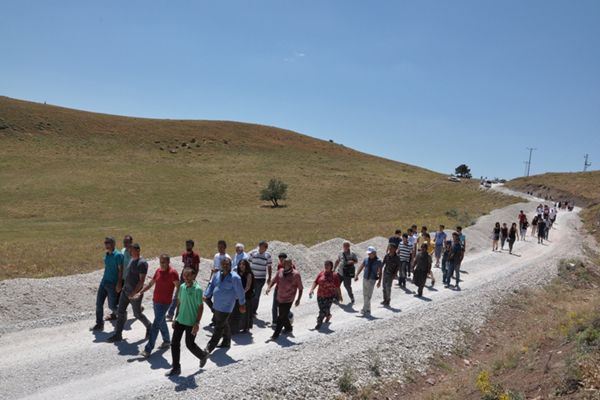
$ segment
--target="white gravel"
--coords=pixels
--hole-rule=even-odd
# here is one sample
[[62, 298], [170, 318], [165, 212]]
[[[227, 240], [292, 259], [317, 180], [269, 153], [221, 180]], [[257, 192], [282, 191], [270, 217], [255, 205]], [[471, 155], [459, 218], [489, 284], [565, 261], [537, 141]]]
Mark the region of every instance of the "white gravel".
[[[345, 368], [351, 368], [358, 386], [378, 380], [373, 371], [377, 365], [383, 378], [403, 380], [407, 372], [424, 371], [430, 356], [437, 352], [448, 352], [460, 342], [465, 329], [476, 329], [484, 323], [495, 303], [522, 287], [540, 285], [549, 281], [556, 273], [557, 260], [580, 255], [580, 222], [577, 212], [561, 212], [550, 235], [551, 243], [542, 247], [528, 237], [526, 242], [517, 242], [514, 249], [520, 256], [491, 252], [490, 235], [493, 223], [515, 221], [519, 210], [523, 209], [530, 215], [537, 204], [537, 200], [505, 207], [480, 218], [475, 225], [466, 229], [468, 252], [463, 263], [462, 292], [441, 288], [441, 271], [435, 268], [437, 285], [424, 294], [430, 301], [420, 300], [394, 287], [391, 309], [380, 308], [381, 290], [375, 291], [372, 321], [360, 318], [357, 312], [362, 304], [362, 281], [354, 284], [357, 301], [355, 306], [333, 307], [332, 325], [327, 333], [312, 332], [317, 312], [316, 299], [305, 296], [300, 307], [295, 308], [294, 338], [281, 337], [279, 343], [264, 343], [273, 331], [267, 328], [254, 328], [252, 336], [236, 335], [232, 349], [215, 351], [204, 371], [198, 370], [196, 361], [184, 347], [182, 351], [182, 376], [172, 379], [164, 377], [171, 359], [169, 351], [154, 354], [147, 362], [136, 356], [144, 333], [141, 324], [134, 322], [124, 334], [126, 340], [116, 346], [102, 342], [111, 332], [92, 335], [87, 329], [93, 322], [96, 286], [101, 276], [100, 272], [49, 279], [20, 279], [0, 282], [0, 388], [0, 398], [96, 399], [109, 398], [178, 398], [269, 399], [333, 398], [339, 393], [337, 379]], [[308, 287], [325, 259], [335, 259], [344, 239], [337, 238], [311, 247], [273, 241], [269, 246], [275, 257], [282, 250], [295, 259]], [[369, 244], [384, 250], [388, 239], [379, 237], [353, 246], [353, 250], [362, 255]], [[270, 321], [271, 298], [262, 297], [259, 320]], [[208, 330], [198, 334], [197, 342], [202, 346], [206, 345]], [[202, 269], [206, 271], [210, 261], [203, 260]], [[151, 269], [156, 268], [157, 260], [151, 260]]]

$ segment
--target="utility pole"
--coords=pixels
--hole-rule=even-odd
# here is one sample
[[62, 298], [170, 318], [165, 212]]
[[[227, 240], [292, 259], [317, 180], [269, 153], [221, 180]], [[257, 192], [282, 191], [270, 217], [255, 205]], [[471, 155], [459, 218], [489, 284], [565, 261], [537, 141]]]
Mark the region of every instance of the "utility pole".
[[530, 175], [531, 160], [532, 156], [532, 152], [538, 149], [534, 148], [527, 147], [526, 150], [529, 150], [529, 158], [527, 162], [526, 176], [529, 177]]
[[584, 167], [583, 172], [586, 172], [588, 167], [591, 166], [591, 162], [588, 161], [589, 154], [585, 154], [584, 159]]
[[524, 165], [525, 165], [524, 170], [524, 175], [527, 175], [528, 163], [528, 161], [523, 161]]

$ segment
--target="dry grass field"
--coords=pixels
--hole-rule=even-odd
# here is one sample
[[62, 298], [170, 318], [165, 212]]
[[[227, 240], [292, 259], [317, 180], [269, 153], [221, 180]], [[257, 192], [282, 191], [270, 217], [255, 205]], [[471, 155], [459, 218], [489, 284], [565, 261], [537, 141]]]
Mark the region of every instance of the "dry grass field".
[[[510, 197], [478, 190], [478, 182], [449, 183], [445, 176], [428, 170], [364, 154], [337, 144], [273, 127], [222, 121], [157, 120], [103, 115], [0, 97], [0, 280], [19, 277], [43, 277], [91, 271], [101, 266], [103, 237], [111, 234], [120, 241], [124, 234], [132, 234], [147, 257], [164, 252], [179, 255], [187, 238], [194, 238], [202, 256], [213, 256], [217, 239], [245, 242], [248, 248], [261, 239], [274, 239], [309, 245], [337, 236], [356, 241], [390, 233], [396, 228], [413, 224], [468, 224], [481, 214], [516, 201]], [[280, 178], [289, 184], [288, 199], [281, 208], [273, 209], [258, 200], [259, 191], [271, 178]]]

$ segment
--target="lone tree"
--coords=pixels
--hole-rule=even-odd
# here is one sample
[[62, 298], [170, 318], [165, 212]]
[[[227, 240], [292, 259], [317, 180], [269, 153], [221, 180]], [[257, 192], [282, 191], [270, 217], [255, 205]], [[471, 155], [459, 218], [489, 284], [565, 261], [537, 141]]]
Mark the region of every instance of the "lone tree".
[[278, 200], [285, 200], [287, 196], [287, 191], [288, 185], [282, 181], [278, 179], [270, 179], [270, 180], [266, 188], [262, 189], [260, 193], [260, 199], [264, 201], [271, 201], [274, 207], [279, 207]]
[[462, 164], [455, 168], [455, 175], [459, 177], [464, 178], [470, 179], [472, 176], [470, 170], [470, 169], [466, 164]]

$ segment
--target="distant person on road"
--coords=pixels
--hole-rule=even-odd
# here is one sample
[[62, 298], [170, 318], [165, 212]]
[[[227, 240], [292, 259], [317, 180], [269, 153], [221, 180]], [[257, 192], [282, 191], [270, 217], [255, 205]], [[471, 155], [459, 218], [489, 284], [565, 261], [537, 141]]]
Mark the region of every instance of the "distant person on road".
[[537, 214], [533, 217], [531, 224], [532, 226], [532, 231], [531, 236], [535, 238], [537, 233], [538, 224], [539, 218]]
[[156, 270], [154, 275], [148, 284], [132, 298], [136, 300], [142, 296], [144, 292], [156, 285], [153, 296], [153, 300], [154, 320], [151, 326], [149, 339], [144, 349], [139, 353], [144, 357], [149, 357], [155, 345], [160, 330], [163, 342], [158, 349], [164, 349], [170, 347], [170, 336], [168, 326], [165, 317], [171, 303], [175, 290], [179, 288], [180, 284], [180, 279], [178, 273], [170, 264], [170, 257], [164, 253], [159, 257], [160, 263], [160, 267]]
[[400, 258], [397, 253], [397, 245], [393, 242], [388, 243], [388, 252], [384, 257], [382, 264], [382, 269], [383, 273], [379, 274], [379, 278], [377, 282], [377, 288], [381, 287], [382, 278], [383, 280], [383, 301], [380, 303], [385, 307], [389, 307], [391, 300], [391, 292], [393, 281], [397, 276], [401, 266]]
[[145, 259], [140, 256], [140, 244], [134, 243], [131, 248], [131, 260], [129, 266], [129, 271], [125, 280], [125, 284], [119, 298], [119, 304], [117, 314], [117, 324], [114, 334], [108, 338], [108, 342], [117, 342], [122, 341], [122, 333], [126, 321], [127, 313], [127, 308], [131, 302], [134, 315], [146, 327], [146, 340], [150, 335], [151, 324], [142, 311], [142, 304], [143, 295], [135, 296], [140, 292], [144, 285], [144, 281], [148, 271], [148, 264]]
[[500, 250], [504, 250], [504, 246], [508, 237], [508, 233], [509, 229], [506, 223], [503, 223], [502, 226], [500, 233], [500, 244], [501, 242]]
[[199, 364], [200, 368], [204, 367], [208, 359], [209, 353], [201, 349], [195, 342], [195, 340], [200, 328], [200, 323], [203, 312], [203, 292], [199, 284], [195, 279], [196, 275], [192, 268], [187, 267], [183, 269], [184, 284], [181, 285], [177, 293], [178, 299], [175, 317], [172, 325], [173, 329], [173, 336], [171, 348], [172, 358], [172, 369], [165, 375], [170, 376], [175, 376], [181, 374], [180, 357], [180, 344], [185, 331], [185, 344], [189, 351], [200, 360]]
[[279, 307], [277, 324], [274, 332], [270, 340], [277, 340], [282, 331], [288, 334], [293, 334], [293, 327], [289, 317], [289, 313], [296, 297], [295, 306], [299, 306], [303, 291], [303, 287], [301, 277], [298, 271], [293, 268], [292, 260], [288, 258], [284, 262], [284, 268], [277, 271], [275, 277], [270, 283], [266, 291], [268, 295], [273, 286], [277, 286], [277, 292]]
[[[105, 250], [104, 259], [104, 270], [102, 278], [97, 291], [96, 302], [96, 324], [89, 330], [96, 331], [102, 331], [104, 328], [104, 321], [116, 320], [117, 304], [117, 293], [121, 291], [122, 286], [123, 260], [123, 256], [119, 251], [115, 249], [115, 239], [112, 237], [106, 237], [104, 241]], [[108, 306], [111, 311], [110, 315], [104, 318], [104, 303], [108, 297]]]
[[363, 260], [355, 277], [355, 281], [358, 281], [360, 274], [364, 269], [363, 282], [363, 298], [364, 302], [361, 312], [363, 316], [371, 316], [371, 300], [376, 283], [380, 278], [382, 270], [382, 261], [377, 256], [376, 248], [372, 246], [368, 246], [366, 254], [368, 256]]
[[242, 321], [240, 329], [245, 333], [252, 329], [253, 323], [253, 317], [249, 307], [252, 303], [252, 299], [254, 294], [254, 276], [248, 260], [243, 258], [238, 265], [237, 272], [241, 279], [242, 285], [244, 287], [246, 303], [246, 312], [242, 316]]
[[516, 223], [512, 223], [511, 228], [510, 227], [508, 238], [509, 254], [512, 254], [513, 247], [516, 240], [519, 240], [519, 234], [517, 229], [517, 225]]
[[355, 300], [352, 288], [352, 280], [356, 274], [356, 265], [358, 262], [358, 258], [356, 254], [352, 252], [350, 247], [351, 245], [349, 241], [344, 241], [342, 251], [339, 255], [335, 263], [334, 268], [343, 284], [352, 304], [354, 304]]
[[[419, 239], [420, 243], [418, 244], [418, 248], [422, 250], [424, 244], [425, 246], [426, 244], [426, 251], [431, 257], [434, 251], [434, 246], [431, 240], [430, 235], [427, 231], [427, 227], [423, 227], [422, 234], [420, 238]], [[435, 284], [435, 278], [433, 272], [433, 270], [429, 270], [428, 276], [431, 280], [431, 286], [433, 287]], [[416, 264], [416, 260], [415, 258], [415, 262]]]
[[411, 269], [410, 267], [411, 259], [413, 255], [414, 251], [414, 246], [410, 245], [408, 241], [409, 237], [407, 233], [402, 234], [402, 240], [397, 251], [399, 256], [400, 262], [400, 268], [398, 280], [400, 288], [406, 288], [406, 279], [410, 274]]
[[236, 271], [240, 262], [245, 259], [248, 259], [249, 255], [244, 250], [245, 246], [241, 243], [237, 243], [235, 246], [235, 252], [234, 256], [232, 260], [232, 267], [233, 271]]
[[[182, 254], [181, 258], [182, 258], [183, 267], [180, 276], [180, 284], [183, 284], [184, 280], [183, 274], [183, 270], [187, 267], [191, 268], [194, 272], [196, 277], [198, 275], [200, 266], [200, 255], [193, 250], [195, 244], [192, 239], [188, 239], [185, 243], [186, 250]], [[171, 321], [174, 315], [177, 303], [177, 294], [176, 291], [166, 316], [167, 321]], [[176, 286], [179, 287], [180, 285]]]
[[452, 277], [454, 276], [456, 280], [455, 289], [460, 291], [460, 264], [462, 259], [463, 249], [460, 240], [460, 236], [457, 231], [452, 234], [452, 243], [448, 257], [447, 264], [447, 269], [446, 274], [444, 277], [444, 285], [446, 289], [450, 287]]
[[525, 241], [526, 233], [529, 226], [529, 223], [526, 217], [525, 218], [522, 222], [519, 227], [520, 229], [520, 238], [517, 238], [517, 240], [520, 240]]
[[248, 259], [255, 278], [254, 296], [250, 311], [254, 317], [256, 316], [260, 300], [262, 289], [265, 284], [269, 285], [271, 281], [272, 271], [272, 259], [271, 254], [267, 251], [268, 247], [268, 243], [265, 241], [260, 241], [257, 249], [251, 252]]
[[522, 226], [527, 219], [526, 215], [523, 210], [520, 210], [519, 215], [518, 213], [519, 231], [523, 230], [522, 229]]
[[324, 268], [319, 273], [314, 281], [309, 293], [309, 296], [312, 298], [315, 288], [318, 287], [317, 296], [317, 301], [319, 309], [315, 330], [319, 330], [324, 322], [328, 323], [332, 316], [330, 310], [334, 299], [341, 296], [340, 287], [341, 282], [339, 274], [333, 271], [334, 266], [332, 261], [328, 260], [324, 262]]
[[541, 217], [538, 221], [538, 244], [543, 244], [543, 242], [546, 237], [546, 229], [547, 229], [546, 225], [546, 221], [542, 218]]
[[231, 347], [231, 331], [229, 323], [230, 316], [237, 301], [239, 304], [239, 310], [242, 315], [246, 312], [246, 295], [240, 276], [235, 272], [231, 270], [231, 260], [228, 258], [223, 258], [221, 262], [221, 268], [215, 273], [210, 284], [205, 292], [203, 300], [212, 299], [212, 307], [214, 315], [213, 321], [215, 323], [213, 335], [207, 345], [206, 351], [210, 353], [215, 349], [222, 338], [222, 341], [218, 347], [227, 348]]
[[500, 237], [501, 231], [501, 227], [499, 222], [496, 222], [492, 232], [492, 251], [498, 251], [498, 244]]
[[435, 249], [434, 251], [435, 253], [436, 262], [435, 267], [440, 267], [440, 260], [445, 242], [447, 237], [446, 233], [444, 232], [445, 228], [445, 226], [440, 224], [438, 232], [437, 230], [434, 237]]
[[423, 243], [420, 248], [420, 251], [416, 254], [413, 282], [418, 288], [416, 296], [421, 298], [423, 294], [423, 289], [426, 283], [427, 278], [431, 271], [432, 262], [432, 258], [428, 252], [427, 244]]

